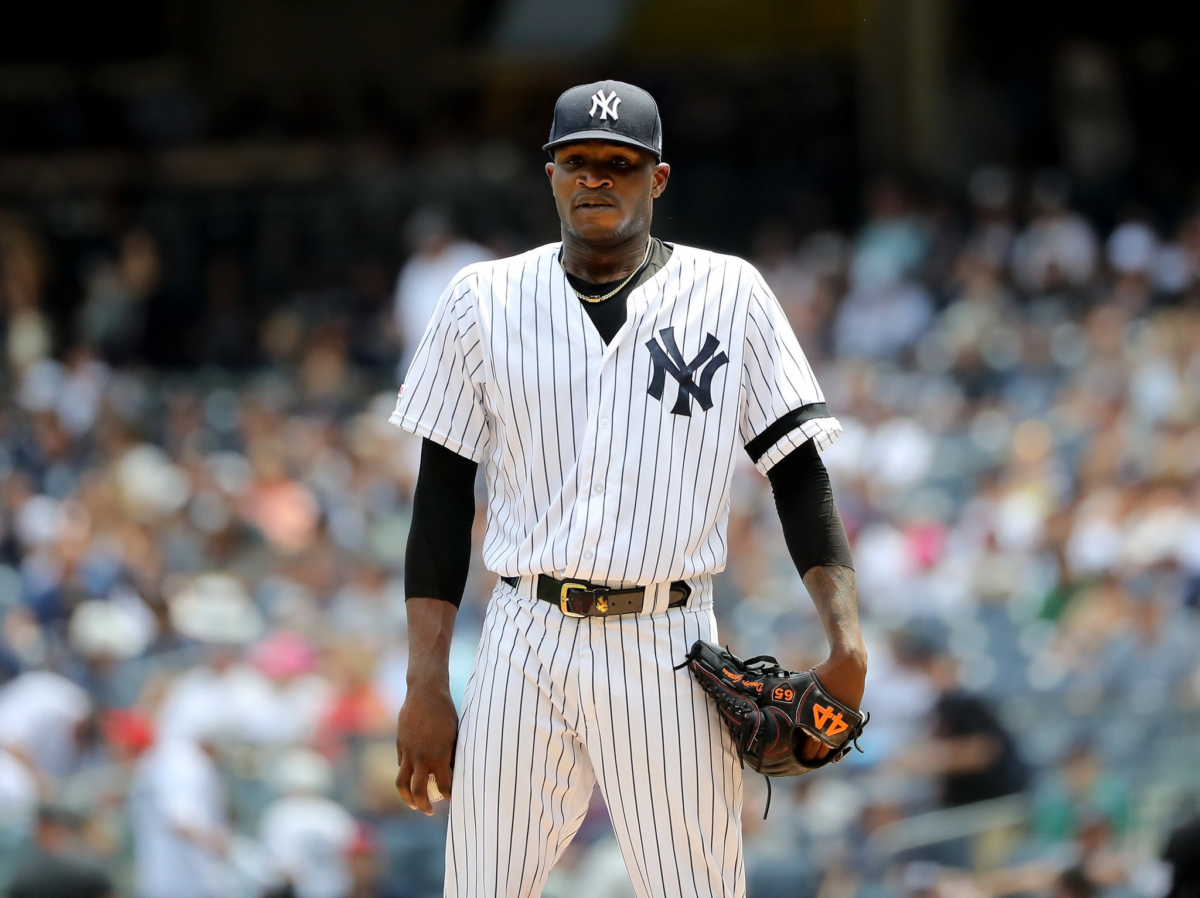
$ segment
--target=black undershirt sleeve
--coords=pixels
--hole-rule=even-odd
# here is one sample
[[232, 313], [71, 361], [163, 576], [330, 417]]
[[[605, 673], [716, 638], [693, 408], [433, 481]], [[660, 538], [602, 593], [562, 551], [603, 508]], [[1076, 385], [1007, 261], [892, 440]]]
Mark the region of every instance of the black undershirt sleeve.
[[768, 473], [789, 553], [802, 577], [811, 567], [839, 565], [853, 568], [853, 561], [846, 533], [833, 498], [828, 473], [812, 440], [808, 440], [773, 466]]
[[442, 599], [459, 607], [465, 588], [470, 560], [471, 534], [475, 511], [475, 477], [478, 464], [428, 439], [423, 440], [405, 561], [405, 596]]

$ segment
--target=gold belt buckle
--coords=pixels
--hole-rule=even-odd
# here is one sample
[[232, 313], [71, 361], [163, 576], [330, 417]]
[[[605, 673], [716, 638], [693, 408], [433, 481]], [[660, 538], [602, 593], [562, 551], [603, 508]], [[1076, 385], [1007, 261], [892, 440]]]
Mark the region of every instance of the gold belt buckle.
[[575, 612], [569, 609], [568, 604], [569, 602], [568, 591], [574, 589], [583, 591], [587, 591], [587, 584], [578, 582], [564, 582], [560, 594], [560, 609], [565, 616], [573, 618], [582, 618], [587, 616], [584, 614]]

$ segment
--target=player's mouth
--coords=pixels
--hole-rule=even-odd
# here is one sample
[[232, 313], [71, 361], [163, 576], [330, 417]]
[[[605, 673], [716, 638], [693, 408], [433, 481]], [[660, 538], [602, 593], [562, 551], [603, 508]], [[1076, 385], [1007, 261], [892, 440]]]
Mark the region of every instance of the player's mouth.
[[607, 208], [613, 208], [615, 204], [603, 197], [595, 196], [585, 196], [576, 200], [574, 205], [577, 210], [593, 210]]

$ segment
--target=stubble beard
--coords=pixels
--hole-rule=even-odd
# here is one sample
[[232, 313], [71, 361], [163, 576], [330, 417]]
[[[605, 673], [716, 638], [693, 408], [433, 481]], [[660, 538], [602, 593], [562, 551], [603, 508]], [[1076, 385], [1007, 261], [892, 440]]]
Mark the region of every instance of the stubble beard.
[[632, 240], [643, 232], [648, 232], [652, 218], [652, 200], [647, 200], [646, 207], [635, 214], [625, 219], [615, 228], [598, 235], [589, 236], [579, 231], [574, 225], [569, 215], [564, 216], [560, 214], [560, 221], [564, 232], [580, 243], [596, 250], [610, 250]]

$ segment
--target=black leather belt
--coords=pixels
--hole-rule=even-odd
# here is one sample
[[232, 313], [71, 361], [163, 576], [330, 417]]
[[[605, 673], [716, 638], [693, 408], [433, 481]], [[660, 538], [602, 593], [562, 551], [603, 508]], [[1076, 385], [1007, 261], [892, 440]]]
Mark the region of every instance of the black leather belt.
[[[611, 616], [644, 611], [645, 587], [613, 588], [580, 580], [559, 580], [541, 573], [537, 578], [536, 599], [558, 606], [565, 616], [578, 618], [592, 616]], [[676, 607], [686, 604], [692, 589], [683, 581], [673, 581], [670, 586], [671, 601], [667, 607]], [[513, 588], [517, 587], [520, 578], [504, 576], [500, 579]]]

